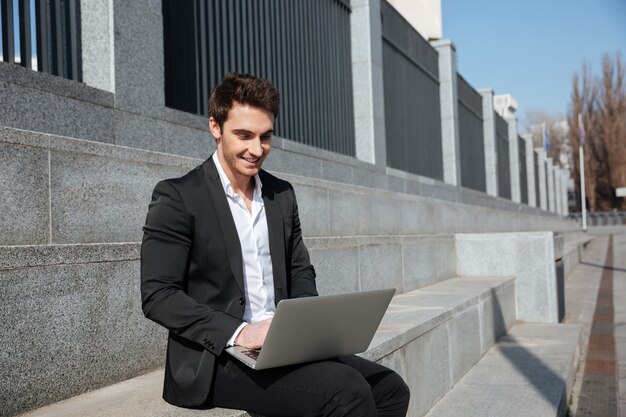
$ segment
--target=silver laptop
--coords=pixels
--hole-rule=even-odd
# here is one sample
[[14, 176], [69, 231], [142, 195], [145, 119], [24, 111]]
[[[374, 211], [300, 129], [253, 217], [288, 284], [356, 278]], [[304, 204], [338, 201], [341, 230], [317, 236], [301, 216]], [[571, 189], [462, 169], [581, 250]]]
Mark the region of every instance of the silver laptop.
[[254, 350], [238, 346], [229, 347], [225, 351], [252, 368], [258, 370], [325, 359], [366, 351], [396, 290], [394, 289], [381, 290], [326, 296], [281, 300], [278, 305], [262, 349]]

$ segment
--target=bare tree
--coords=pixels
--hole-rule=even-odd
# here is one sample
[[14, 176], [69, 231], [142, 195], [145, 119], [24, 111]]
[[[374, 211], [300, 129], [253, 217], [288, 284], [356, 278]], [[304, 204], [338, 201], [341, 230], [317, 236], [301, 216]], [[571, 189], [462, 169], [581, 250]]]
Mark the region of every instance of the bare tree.
[[593, 77], [590, 64], [583, 64], [582, 76], [574, 75], [570, 109], [568, 119], [573, 158], [572, 171], [577, 191], [580, 192], [579, 157], [580, 130], [578, 126], [578, 114], [582, 114], [585, 137], [584, 147], [585, 183], [589, 211], [626, 210], [626, 200], [615, 198], [615, 188], [626, 187], [626, 91], [624, 82], [625, 67], [621, 54], [617, 53], [614, 58], [605, 54], [602, 63], [602, 77]]

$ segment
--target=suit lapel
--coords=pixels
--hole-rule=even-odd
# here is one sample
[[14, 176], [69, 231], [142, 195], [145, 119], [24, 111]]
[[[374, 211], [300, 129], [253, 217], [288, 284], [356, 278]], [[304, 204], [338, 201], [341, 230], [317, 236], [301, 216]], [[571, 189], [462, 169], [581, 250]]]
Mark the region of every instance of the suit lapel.
[[237, 231], [227, 199], [216, 167], [211, 157], [203, 163], [207, 186], [216, 215], [217, 213], [218, 224], [221, 230], [224, 240], [229, 260], [229, 263], [238, 286], [240, 287], [242, 293], [245, 293], [244, 288], [242, 251]]
[[259, 173], [263, 185], [262, 192], [268, 229], [268, 234], [273, 273], [276, 303], [285, 297], [284, 291], [286, 282], [285, 255], [285, 243], [283, 216], [273, 188], [268, 177], [264, 175], [264, 170]]

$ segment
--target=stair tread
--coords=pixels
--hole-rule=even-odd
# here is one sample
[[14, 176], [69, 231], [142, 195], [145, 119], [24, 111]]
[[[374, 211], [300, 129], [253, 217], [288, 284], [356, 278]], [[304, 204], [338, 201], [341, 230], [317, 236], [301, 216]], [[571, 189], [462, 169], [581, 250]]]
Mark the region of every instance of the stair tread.
[[563, 416], [567, 408], [567, 397], [573, 380], [579, 353], [579, 341], [581, 333], [581, 326], [572, 324], [517, 323], [498, 343], [491, 347], [476, 365], [427, 413], [425, 417], [443, 417], [465, 415], [479, 415], [485, 417], [532, 417]]
[[[514, 285], [514, 277], [455, 277], [445, 281], [395, 296], [369, 349], [360, 356], [377, 361], [449, 319], [456, 312], [480, 301], [502, 286]], [[201, 415], [207, 417], [241, 417], [249, 415], [242, 411], [221, 409], [203, 410], [195, 410], [180, 408], [167, 404], [161, 397], [163, 378], [163, 369], [84, 394], [23, 414], [22, 417], [103, 417], [108, 416], [159, 417], [191, 417]]]

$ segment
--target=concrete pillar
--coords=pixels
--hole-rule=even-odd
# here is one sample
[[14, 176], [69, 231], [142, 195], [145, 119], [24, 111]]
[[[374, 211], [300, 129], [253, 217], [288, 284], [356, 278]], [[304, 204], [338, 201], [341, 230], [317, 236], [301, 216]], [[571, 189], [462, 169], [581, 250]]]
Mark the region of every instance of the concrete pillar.
[[119, 109], [144, 116], [151, 116], [163, 119], [165, 114], [164, 69], [163, 61], [164, 57], [163, 22], [161, 2], [156, 0], [113, 0], [114, 51], [115, 71], [115, 107]]
[[562, 192], [563, 198], [563, 215], [568, 217], [569, 213], [569, 208], [568, 189], [569, 183], [570, 173], [568, 169], [562, 169], [561, 173], [563, 180], [563, 194]]
[[509, 155], [510, 167], [511, 191], [511, 200], [514, 202], [521, 203], [520, 181], [519, 158], [517, 121], [517, 117], [507, 117], [506, 120], [508, 124]]
[[81, 26], [81, 49], [83, 81], [86, 85], [115, 93], [114, 47], [113, 6], [113, 0], [81, 0], [80, 22]]
[[532, 135], [528, 134], [522, 136], [525, 143], [525, 147], [526, 161], [523, 162], [526, 164], [527, 181], [528, 187], [528, 205], [531, 207], [537, 207], [536, 194], [535, 174], [534, 165], [534, 161], [533, 146]]
[[356, 158], [374, 164], [380, 172], [386, 172], [386, 156], [383, 69], [382, 44], [382, 29], [380, 1], [376, 0], [351, 0], [352, 11], [350, 16], [354, 106], [356, 149]]
[[546, 174], [545, 165], [546, 161], [545, 150], [542, 148], [537, 148], [533, 150], [538, 155], [538, 169], [537, 176], [538, 174], [539, 192], [539, 198], [538, 207], [544, 210], [548, 211], [548, 202], [546, 184]]
[[554, 170], [552, 158], [546, 158], [547, 163], [546, 172], [547, 177], [548, 205], [548, 210], [551, 212], [556, 212], [555, 190], [554, 177]]
[[444, 177], [444, 182], [453, 185], [461, 185], [460, 144], [459, 119], [457, 80], [457, 67], [455, 45], [449, 40], [438, 40], [430, 44], [437, 49], [439, 56], [439, 70], [440, 92], [441, 111], [442, 145]]
[[562, 216], [565, 216], [566, 206], [567, 185], [565, 179], [562, 168], [559, 168], [557, 175], [559, 176], [560, 188], [560, 196], [559, 194], [560, 202], [560, 212]]
[[486, 191], [488, 195], [497, 196], [498, 192], [497, 152], [496, 137], [496, 119], [494, 111], [493, 96], [493, 89], [489, 88], [477, 90], [482, 96], [483, 124], [483, 132], [486, 176]]

